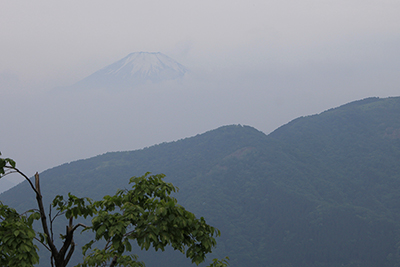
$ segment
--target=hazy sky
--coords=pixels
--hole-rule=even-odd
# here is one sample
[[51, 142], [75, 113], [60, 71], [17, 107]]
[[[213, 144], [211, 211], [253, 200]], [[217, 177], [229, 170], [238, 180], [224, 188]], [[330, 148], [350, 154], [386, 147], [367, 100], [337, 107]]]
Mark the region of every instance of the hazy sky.
[[[334, 0], [289, 0], [237, 1], [231, 0], [175, 1], [88, 1], [0, 1], [0, 105], [2, 117], [0, 150], [4, 156], [14, 158], [19, 166], [30, 175], [62, 163], [111, 151], [136, 149], [162, 142], [180, 139], [232, 123], [249, 125], [267, 133], [297, 117], [321, 112], [348, 102], [371, 96], [387, 97], [400, 95], [400, 0]], [[56, 93], [52, 88], [70, 85], [131, 53], [136, 51], [163, 52], [193, 71], [183, 82], [138, 89], [130, 92], [93, 92], [66, 94]]]

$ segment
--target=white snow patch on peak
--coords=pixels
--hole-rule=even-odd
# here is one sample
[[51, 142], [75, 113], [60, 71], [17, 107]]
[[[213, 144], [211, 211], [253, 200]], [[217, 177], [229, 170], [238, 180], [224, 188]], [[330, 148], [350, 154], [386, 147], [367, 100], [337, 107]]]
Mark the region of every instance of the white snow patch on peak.
[[135, 85], [149, 83], [147, 82], [158, 83], [164, 81], [182, 78], [189, 70], [174, 60], [159, 52], [135, 52], [110, 65], [103, 68], [73, 85], [78, 88], [129, 88]]
[[159, 52], [136, 52], [130, 54], [124, 58], [117, 62], [107, 67], [107, 74], [114, 75], [122, 72], [126, 74], [126, 73], [130, 73], [132, 75], [137, 75], [141, 77], [146, 77], [155, 74], [159, 73], [164, 70], [168, 69], [178, 73], [184, 74], [188, 71], [185, 67], [169, 57]]

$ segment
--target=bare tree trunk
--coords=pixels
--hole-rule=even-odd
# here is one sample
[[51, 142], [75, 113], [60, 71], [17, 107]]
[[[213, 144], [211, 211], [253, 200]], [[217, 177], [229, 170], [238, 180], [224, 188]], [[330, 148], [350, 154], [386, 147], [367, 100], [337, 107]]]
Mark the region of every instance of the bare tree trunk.
[[45, 211], [43, 205], [42, 196], [40, 190], [39, 174], [36, 171], [35, 178], [35, 186], [36, 198], [38, 205], [39, 210], [41, 217], [42, 227], [45, 235], [52, 254], [56, 263], [56, 267], [57, 265], [58, 251], [51, 239], [51, 236], [50, 236], [46, 218]]
[[[35, 175], [35, 186], [36, 198], [38, 205], [39, 210], [41, 217], [42, 227], [47, 240], [49, 246], [51, 250], [52, 257], [54, 261], [56, 267], [66, 267], [67, 264], [74, 250], [72, 218], [70, 220], [70, 224], [67, 228], [66, 238], [64, 242], [63, 246], [59, 252], [54, 244], [49, 231], [47, 223], [47, 219], [45, 214], [40, 187], [39, 175], [37, 172]], [[67, 259], [65, 259], [65, 255], [69, 248], [71, 244], [73, 244], [68, 254]]]

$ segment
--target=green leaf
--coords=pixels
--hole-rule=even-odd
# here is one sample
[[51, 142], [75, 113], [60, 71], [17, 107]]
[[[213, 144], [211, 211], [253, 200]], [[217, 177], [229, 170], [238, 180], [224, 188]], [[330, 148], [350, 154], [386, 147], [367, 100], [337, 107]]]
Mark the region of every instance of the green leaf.
[[127, 242], [125, 242], [125, 247], [127, 251], [131, 251], [132, 249], [132, 247], [129, 241], [127, 239]]
[[12, 167], [13, 168], [17, 167], [16, 166], [16, 162], [13, 160], [9, 158], [7, 158], [6, 161], [8, 161], [8, 162]]

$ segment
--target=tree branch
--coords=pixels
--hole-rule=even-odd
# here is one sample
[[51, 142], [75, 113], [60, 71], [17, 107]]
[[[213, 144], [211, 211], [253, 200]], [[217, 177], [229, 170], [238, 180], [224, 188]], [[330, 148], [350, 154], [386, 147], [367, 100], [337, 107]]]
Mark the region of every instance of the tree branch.
[[72, 232], [73, 232], [80, 226], [85, 228], [89, 227], [81, 223], [79, 223], [73, 227]]
[[38, 241], [40, 243], [48, 250], [51, 252], [51, 250], [46, 244], [41, 242], [40, 239], [39, 239], [36, 237], [33, 238]]
[[117, 262], [118, 257], [119, 256], [115, 255], [112, 260], [110, 264], [110, 267], [114, 267]]
[[135, 230], [133, 230], [129, 232], [124, 234], [123, 237], [123, 239], [129, 237], [132, 239], [137, 239], [138, 236], [137, 235], [135, 232]]
[[20, 214], [20, 216], [26, 216], [27, 213], [33, 211], [41, 212], [37, 209], [30, 209], [32, 210], [25, 211], [25, 212]]
[[[29, 183], [31, 187], [36, 194], [40, 194], [36, 189], [33, 184], [27, 176], [22, 172], [18, 169], [14, 167], [8, 166], [3, 167], [9, 169], [13, 170], [15, 171], [11, 171], [8, 173], [7, 174], [13, 173], [17, 173], [24, 177]], [[36, 174], [37, 174], [36, 172], [35, 176], [36, 178]], [[3, 176], [4, 177], [6, 174], [3, 175]]]
[[110, 237], [107, 241], [106, 246], [105, 244], [104, 250], [106, 250], [112, 246], [110, 245], [109, 245], [111, 241], [111, 239]]
[[61, 258], [65, 258], [64, 257], [68, 249], [73, 242], [73, 230], [72, 232], [73, 217], [70, 217], [69, 220], [69, 224], [70, 225], [66, 226], [66, 233], [64, 242], [62, 247], [60, 250], [59, 254]]
[[53, 227], [53, 221], [54, 221], [51, 217], [51, 213], [52, 209], [51, 208], [51, 203], [49, 206], [49, 212], [50, 228], [51, 239], [54, 243]]
[[74, 241], [71, 241], [71, 247], [64, 261], [65, 265], [66, 266], [70, 259], [74, 251], [75, 245]]
[[[42, 196], [40, 193], [40, 188], [39, 175], [36, 171], [35, 178], [35, 184], [37, 188], [36, 189], [34, 188], [35, 193], [36, 191], [36, 198], [38, 205], [41, 217], [42, 227], [47, 239], [48, 244], [54, 257], [58, 257], [59, 253], [53, 242], [49, 233], [45, 211], [43, 205]], [[33, 188], [33, 185], [29, 179], [28, 180]], [[23, 173], [22, 176], [26, 177]]]

